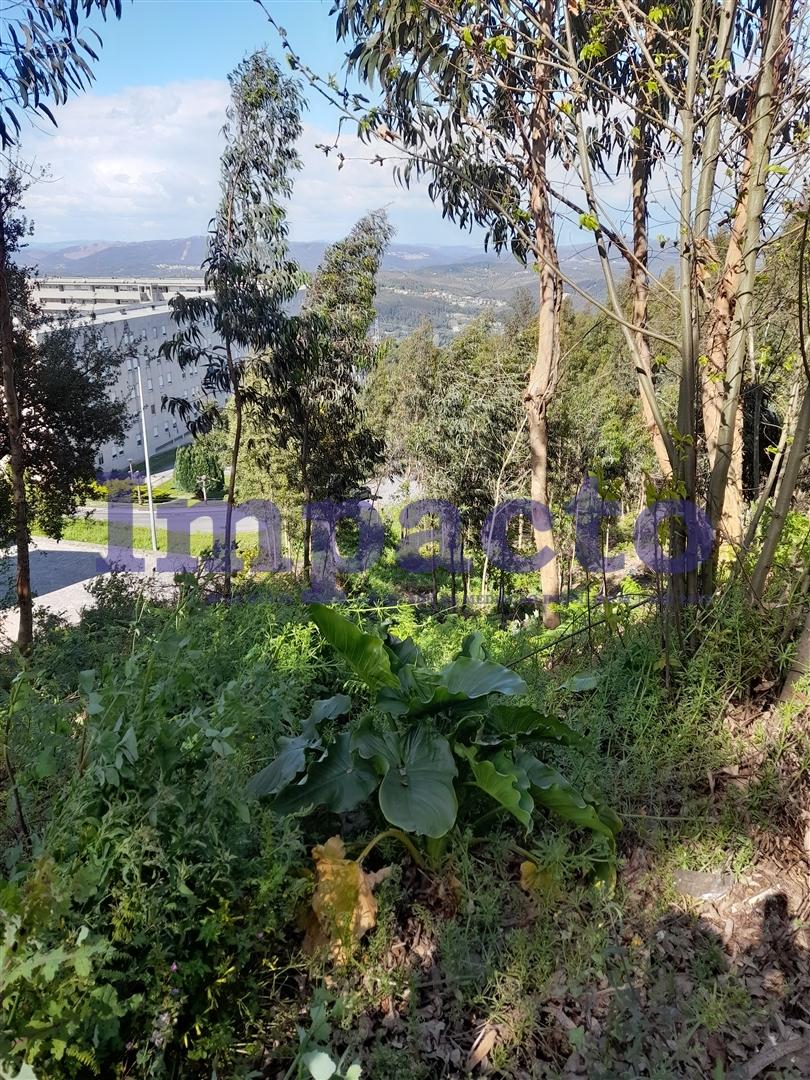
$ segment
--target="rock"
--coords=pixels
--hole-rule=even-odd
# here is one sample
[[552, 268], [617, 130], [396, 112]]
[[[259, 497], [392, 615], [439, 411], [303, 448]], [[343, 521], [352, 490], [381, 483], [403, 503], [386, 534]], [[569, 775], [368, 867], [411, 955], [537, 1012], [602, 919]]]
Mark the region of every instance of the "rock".
[[673, 876], [675, 889], [679, 894], [703, 901], [715, 901], [721, 899], [728, 894], [733, 884], [733, 877], [729, 874], [683, 870], [676, 870]]

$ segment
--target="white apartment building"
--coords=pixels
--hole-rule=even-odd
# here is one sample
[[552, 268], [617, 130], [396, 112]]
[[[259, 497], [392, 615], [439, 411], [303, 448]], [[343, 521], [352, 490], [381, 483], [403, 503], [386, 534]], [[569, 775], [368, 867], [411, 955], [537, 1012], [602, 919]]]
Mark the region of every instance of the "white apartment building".
[[97, 311], [148, 304], [166, 304], [175, 294], [182, 292], [185, 296], [200, 295], [206, 292], [203, 278], [146, 278], [138, 279], [110, 278], [51, 277], [40, 279], [35, 285], [38, 302], [44, 311], [57, 313], [72, 310], [83, 312], [92, 310]]
[[[200, 295], [205, 292], [202, 280], [56, 279], [41, 279], [37, 287], [38, 299], [44, 311], [53, 313], [77, 311], [80, 322], [93, 321], [112, 346], [135, 343], [137, 355], [123, 363], [114, 394], [130, 406], [130, 424], [123, 445], [107, 444], [101, 448], [97, 462], [100, 471], [126, 473], [131, 465], [136, 468], [145, 460], [136, 370], [140, 366], [147, 444], [150, 458], [188, 442], [191, 438], [182, 420], [161, 407], [163, 396], [198, 397], [204, 370], [181, 369], [179, 363], [159, 356], [160, 345], [177, 331], [168, 301], [179, 292]], [[207, 340], [214, 345], [216, 337], [211, 333]]]

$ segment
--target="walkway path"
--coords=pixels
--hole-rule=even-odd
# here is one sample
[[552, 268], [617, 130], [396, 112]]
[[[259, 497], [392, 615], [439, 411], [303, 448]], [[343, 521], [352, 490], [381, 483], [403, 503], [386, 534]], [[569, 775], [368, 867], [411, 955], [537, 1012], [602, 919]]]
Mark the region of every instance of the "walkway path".
[[[71, 623], [77, 623], [82, 610], [95, 602], [86, 587], [104, 571], [106, 548], [88, 543], [37, 538], [32, 544], [31, 557], [32, 588], [35, 596], [34, 608], [62, 615]], [[0, 594], [3, 604], [0, 614], [0, 638], [15, 640], [19, 624], [19, 612], [8, 604], [13, 604], [16, 572], [16, 550], [12, 550], [0, 559]], [[155, 555], [150, 552], [134, 552], [145, 562], [145, 573], [168, 585], [172, 585], [173, 573], [155, 573]]]

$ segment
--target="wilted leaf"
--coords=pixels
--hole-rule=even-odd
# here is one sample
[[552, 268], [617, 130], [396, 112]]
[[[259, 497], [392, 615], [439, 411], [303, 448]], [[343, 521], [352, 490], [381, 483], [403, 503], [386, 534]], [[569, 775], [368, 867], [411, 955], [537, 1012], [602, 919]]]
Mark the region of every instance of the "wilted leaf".
[[345, 858], [345, 846], [340, 836], [335, 836], [312, 849], [316, 882], [312, 902], [313, 918], [308, 928], [304, 943], [305, 950], [311, 953], [327, 945], [333, 958], [337, 963], [346, 961], [364, 934], [376, 924], [377, 904], [372, 892], [373, 887], [391, 871], [386, 870], [370, 875], [366, 874], [359, 863]]
[[540, 866], [535, 861], [527, 860], [520, 864], [520, 887], [530, 894], [540, 894], [548, 899], [556, 899], [559, 893], [559, 882], [550, 871]]
[[490, 1027], [485, 1027], [478, 1035], [472, 1047], [467, 1059], [466, 1067], [468, 1071], [472, 1071], [490, 1054], [497, 1040], [497, 1029]]

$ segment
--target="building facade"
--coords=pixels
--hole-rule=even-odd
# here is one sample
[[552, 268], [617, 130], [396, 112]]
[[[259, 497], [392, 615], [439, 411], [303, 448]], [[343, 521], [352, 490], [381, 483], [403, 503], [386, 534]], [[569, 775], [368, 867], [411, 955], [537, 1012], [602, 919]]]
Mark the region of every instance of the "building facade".
[[[191, 441], [183, 420], [161, 407], [164, 395], [193, 399], [199, 396], [204, 369], [182, 369], [177, 361], [160, 356], [160, 346], [178, 330], [172, 320], [169, 300], [179, 292], [189, 295], [204, 295], [203, 280], [45, 278], [36, 283], [37, 299], [45, 312], [54, 314], [75, 312], [80, 323], [92, 321], [114, 347], [131, 345], [133, 354], [123, 363], [113, 393], [119, 399], [127, 402], [130, 409], [130, 423], [123, 445], [107, 444], [101, 448], [97, 462], [100, 472], [107, 473], [142, 469], [148, 451], [149, 459]], [[137, 368], [140, 368], [147, 448], [143, 443]], [[218, 339], [212, 331], [203, 336], [208, 344], [216, 344]]]

